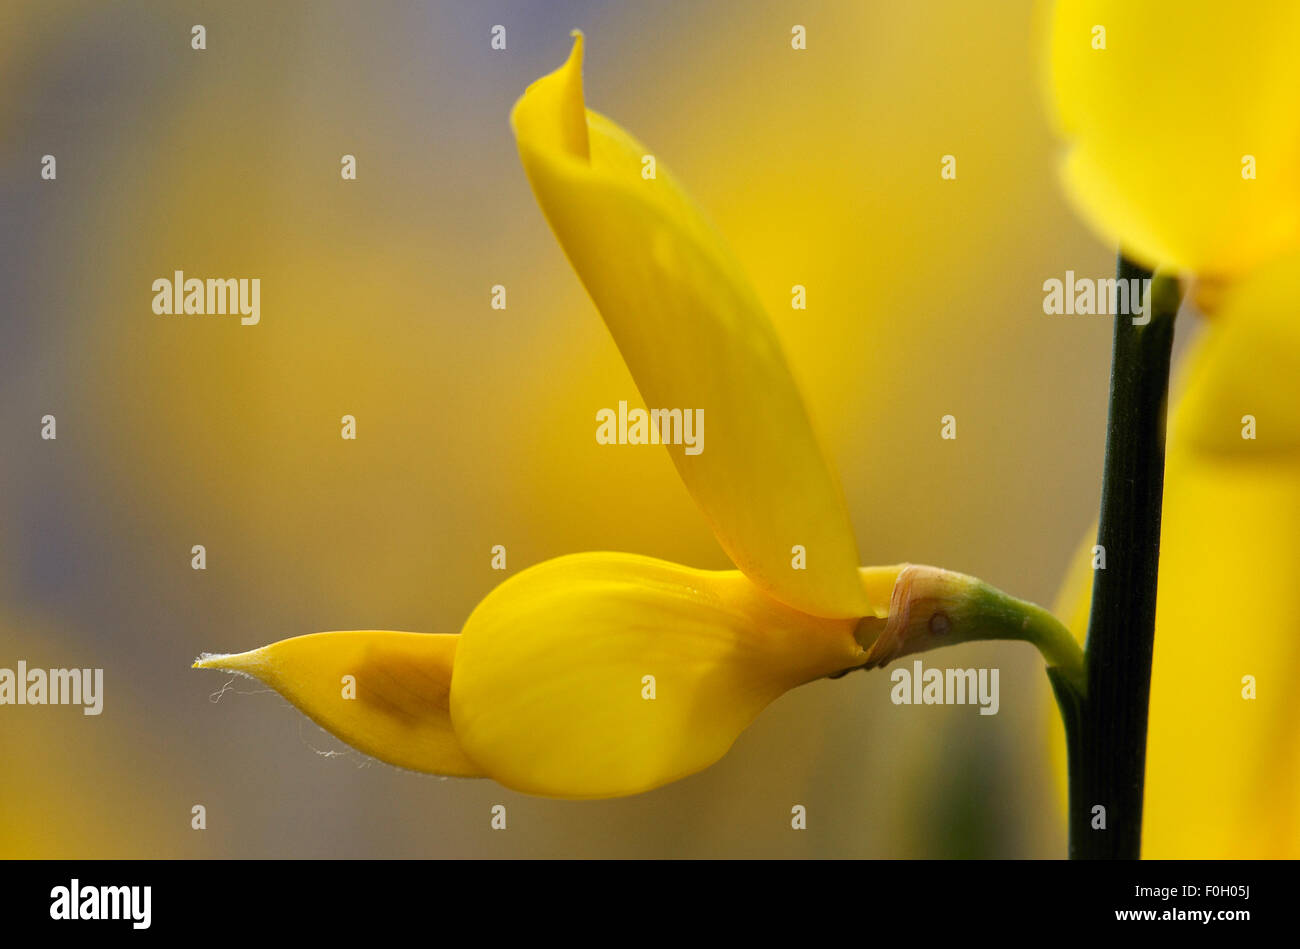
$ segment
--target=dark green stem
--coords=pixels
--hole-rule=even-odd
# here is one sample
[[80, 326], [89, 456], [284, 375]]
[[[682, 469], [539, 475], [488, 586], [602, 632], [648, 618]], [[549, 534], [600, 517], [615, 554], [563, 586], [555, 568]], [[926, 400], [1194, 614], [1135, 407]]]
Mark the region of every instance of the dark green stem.
[[[1161, 276], [1152, 283], [1145, 326], [1126, 315], [1116, 316], [1098, 544], [1104, 549], [1105, 569], [1095, 569], [1085, 661], [1087, 695], [1082, 695], [1059, 676], [1051, 677], [1066, 724], [1070, 767], [1070, 856], [1085, 859], [1137, 859], [1140, 854], [1148, 709], [1155, 623], [1164, 466], [1166, 405], [1174, 323], [1181, 296], [1175, 280]], [[1118, 279], [1150, 279], [1153, 275], [1120, 256]]]

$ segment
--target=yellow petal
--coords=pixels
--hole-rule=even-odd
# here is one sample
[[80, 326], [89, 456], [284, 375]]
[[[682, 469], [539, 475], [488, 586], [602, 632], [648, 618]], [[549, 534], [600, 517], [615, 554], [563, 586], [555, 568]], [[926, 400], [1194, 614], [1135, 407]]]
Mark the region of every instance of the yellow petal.
[[[1151, 266], [1224, 275], [1238, 274], [1300, 239], [1300, 73], [1300, 5], [1284, 0], [1244, 5], [1211, 0], [1062, 0], [1056, 4], [1050, 39], [1052, 87], [1060, 124], [1070, 146], [1062, 173], [1077, 210], [1109, 244], [1123, 246], [1130, 255]], [[1256, 179], [1243, 179], [1243, 159], [1254, 156]], [[1105, 49], [1094, 49], [1095, 28], [1105, 28]]]
[[1266, 463], [1300, 452], [1300, 255], [1292, 252], [1230, 287], [1186, 371], [1184, 392], [1170, 426], [1171, 439], [1175, 447]]
[[[585, 108], [582, 93], [582, 37], [578, 34], [569, 60], [557, 71], [531, 84], [511, 115], [523, 164], [536, 196], [559, 241], [604, 318], [649, 409], [703, 410], [703, 451], [688, 455], [683, 444], [668, 447], [674, 465], [731, 559], [751, 580], [785, 603], [815, 615], [839, 617], [867, 616], [874, 608], [858, 581], [856, 545], [840, 486], [820, 446], [774, 330], [745, 275], [721, 239], [660, 160], [653, 180], [642, 178], [643, 157], [653, 153], [610, 120]], [[806, 550], [806, 569], [791, 568], [796, 545]]]
[[[479, 604], [464, 627], [451, 692], [452, 719], [463, 748], [496, 780], [516, 790], [553, 797], [594, 798], [635, 794], [689, 775], [715, 762], [768, 703], [796, 685], [863, 663], [864, 651], [853, 637], [853, 620], [819, 619], [794, 611], [765, 595], [737, 571], [705, 572], [631, 554], [591, 553], [563, 557], [535, 566], [504, 582]], [[899, 567], [864, 571], [866, 582], [877, 591], [891, 585]]]
[[450, 725], [448, 697], [459, 635], [379, 631], [344, 631], [318, 633], [289, 639], [237, 655], [204, 655], [194, 667], [222, 669], [254, 676], [269, 685], [325, 729], [367, 754], [402, 768], [451, 776], [479, 776], [481, 771], [462, 750]]

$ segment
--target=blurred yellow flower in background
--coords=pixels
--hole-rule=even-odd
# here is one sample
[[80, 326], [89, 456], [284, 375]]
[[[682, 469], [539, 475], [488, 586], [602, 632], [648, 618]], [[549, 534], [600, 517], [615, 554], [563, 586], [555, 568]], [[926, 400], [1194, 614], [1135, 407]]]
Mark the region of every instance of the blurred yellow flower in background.
[[[1281, 2], [1242, 8], [1210, 2], [1138, 4], [1065, 0], [1056, 4], [1050, 37], [1052, 92], [1063, 133], [1071, 145], [1062, 172], [1075, 207], [1099, 234], [1145, 265], [1221, 279], [1215, 319], [1189, 356], [1170, 415], [1147, 753], [1143, 857], [1293, 857], [1300, 854], [1300, 711], [1287, 678], [1300, 659], [1294, 578], [1300, 570], [1295, 538], [1300, 535], [1300, 333], [1296, 312], [1300, 288], [1300, 100], [1293, 94], [1300, 79], [1300, 6]], [[1061, 594], [1060, 608], [1081, 644], [1087, 632], [1093, 574], [1090, 535]], [[1052, 724], [1058, 763], [1065, 770], [1061, 726]]]
[[[1300, 298], [1300, 259], [1292, 254], [1234, 286], [1185, 367], [1180, 393], [1172, 407], [1166, 461], [1154, 659], [1150, 700], [1142, 854], [1146, 858], [1294, 858], [1300, 855], [1300, 710], [1293, 682], [1300, 658], [1296, 579], [1300, 570], [1300, 402], [1295, 389], [1300, 373], [1300, 325], [1295, 304]], [[1082, 644], [1086, 637], [1093, 575], [1089, 536], [1063, 591], [1058, 609]], [[1061, 775], [1065, 764], [1063, 732], [1053, 715], [1054, 750]]]
[[1100, 236], [1146, 266], [1214, 276], [1236, 276], [1300, 240], [1300, 74], [1300, 7], [1288, 0], [1241, 5], [1208, 0], [1131, 2], [1127, 0], [1061, 0], [1055, 7], [1050, 36], [1051, 93], [1061, 133], [1070, 144], [1062, 175], [1075, 208]]

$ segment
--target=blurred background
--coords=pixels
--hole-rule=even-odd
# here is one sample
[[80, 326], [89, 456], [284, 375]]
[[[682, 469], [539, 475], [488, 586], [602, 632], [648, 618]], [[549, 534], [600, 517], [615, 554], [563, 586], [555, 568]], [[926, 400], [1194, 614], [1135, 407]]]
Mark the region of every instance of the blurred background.
[[[587, 32], [587, 101], [648, 143], [720, 225], [768, 306], [844, 484], [864, 563], [927, 562], [970, 573], [1026, 598], [1049, 604], [1098, 507], [1111, 321], [1043, 315], [1044, 279], [1112, 272], [1113, 252], [1092, 238], [1064, 203], [1040, 79], [1037, 7], [1029, 2], [558, 2], [68, 3], [16, 0], [0, 16], [0, 666], [103, 667], [106, 702], [99, 718], [55, 706], [0, 709], [0, 854], [7, 856], [394, 857], [945, 857], [1064, 856], [1065, 836], [1045, 740], [1053, 714], [1041, 661], [1029, 646], [975, 644], [926, 661], [1000, 668], [1001, 708], [892, 706], [886, 672], [813, 683], [777, 700], [712, 769], [636, 798], [578, 804], [522, 797], [495, 784], [405, 773], [356, 754], [255, 683], [188, 668], [200, 651], [239, 651], [309, 631], [364, 628], [454, 631], [502, 575], [489, 569], [492, 545], [506, 545], [510, 572], [576, 550], [627, 550], [706, 568], [731, 567], [662, 451], [601, 449], [594, 440], [594, 409], [639, 397], [613, 343], [533, 201], [506, 121], [527, 83], [563, 62], [574, 26]], [[179, 269], [198, 277], [261, 277], [261, 322], [153, 315], [151, 281]], [[492, 804], [508, 805], [509, 831], [489, 830]], [[808, 830], [789, 830], [793, 803], [807, 806]], [[791, 25], [807, 27], [807, 51], [790, 50]], [[808, 287], [807, 311], [789, 308], [794, 283]], [[357, 441], [340, 439], [341, 415], [357, 417]], [[357, 181], [340, 179], [342, 155], [356, 155]], [[489, 307], [492, 285], [508, 287], [508, 309]], [[957, 417], [957, 441], [939, 439], [943, 415]], [[39, 438], [44, 414], [57, 416], [57, 441]], [[44, 154], [57, 156], [57, 181], [39, 177]], [[507, 50], [490, 49], [492, 25], [507, 27]], [[207, 50], [191, 50], [191, 25], [205, 25]], [[190, 830], [193, 805], [207, 807], [207, 830]], [[191, 570], [192, 545], [207, 547], [207, 570]], [[957, 156], [957, 180], [939, 178], [945, 154]]]

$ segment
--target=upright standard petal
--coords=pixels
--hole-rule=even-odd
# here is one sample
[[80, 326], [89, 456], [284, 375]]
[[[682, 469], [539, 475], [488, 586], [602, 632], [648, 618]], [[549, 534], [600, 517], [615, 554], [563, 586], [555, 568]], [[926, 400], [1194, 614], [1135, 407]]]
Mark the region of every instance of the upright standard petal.
[[[563, 557], [537, 565], [504, 582], [479, 604], [464, 626], [451, 691], [452, 720], [461, 744], [486, 773], [508, 787], [532, 794], [570, 798], [600, 798], [640, 793], [694, 773], [715, 762], [768, 703], [793, 686], [861, 664], [866, 654], [854, 637], [854, 620], [818, 619], [788, 608], [767, 596], [737, 571], [705, 572], [633, 554], [591, 553]], [[865, 571], [864, 584], [884, 593], [899, 567]]]
[[402, 768], [450, 776], [477, 777], [482, 772], [463, 751], [450, 725], [448, 698], [459, 635], [385, 631], [343, 631], [312, 634], [288, 639], [248, 652], [231, 655], [204, 655], [193, 666], [227, 670], [252, 676], [269, 685], [325, 729], [367, 754]]
[[1051, 86], [1061, 130], [1071, 145], [1062, 172], [1076, 209], [1106, 241], [1151, 267], [1236, 276], [1300, 239], [1300, 56], [1300, 5], [1284, 0], [1243, 5], [1211, 0], [1058, 0], [1050, 32]]
[[[677, 443], [666, 446], [677, 469], [731, 559], [752, 581], [786, 604], [820, 617], [861, 617], [875, 609], [858, 579], [858, 554], [841, 488], [820, 446], [774, 330], [755, 293], [725, 244], [660, 161], [653, 177], [643, 177], [643, 159], [653, 154], [612, 121], [585, 108], [582, 87], [582, 36], [578, 34], [569, 60], [557, 71], [531, 84], [511, 115], [523, 164], [536, 196], [559, 241], [606, 322], [649, 409], [702, 410], [705, 436], [698, 454]], [[804, 569], [794, 569], [795, 547], [803, 547]]]

